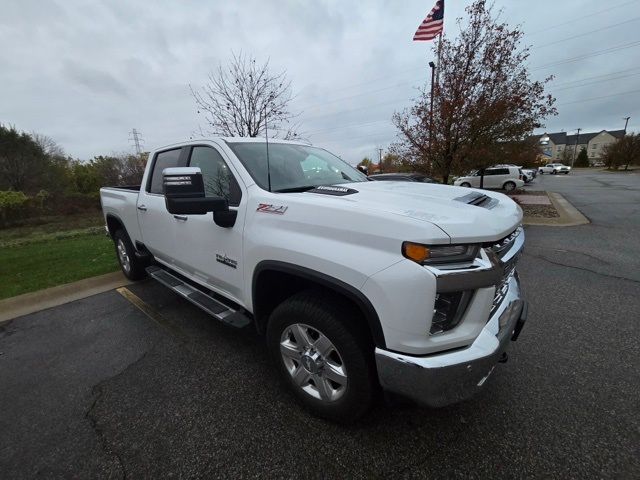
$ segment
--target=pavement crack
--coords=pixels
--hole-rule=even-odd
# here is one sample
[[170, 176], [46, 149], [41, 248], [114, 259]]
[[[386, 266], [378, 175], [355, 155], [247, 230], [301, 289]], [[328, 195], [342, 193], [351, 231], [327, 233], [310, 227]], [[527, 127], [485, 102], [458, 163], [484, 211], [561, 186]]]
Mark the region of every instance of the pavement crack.
[[[102, 388], [98, 388], [98, 392], [89, 408], [85, 414], [85, 418], [89, 423], [97, 438], [101, 448], [106, 454], [112, 456], [116, 461], [122, 474], [122, 479], [127, 480], [127, 474], [124, 462], [120, 454], [112, 449], [111, 448], [105, 438], [104, 433], [97, 423], [96, 419], [93, 415], [93, 411], [98, 402], [103, 397], [104, 391]], [[92, 391], [96, 388], [95, 386]]]
[[615, 279], [627, 281], [635, 283], [640, 284], [640, 280], [631, 279], [631, 278], [613, 275], [578, 266], [555, 261], [541, 255], [535, 255], [524, 251], [524, 255], [525, 255], [542, 260], [555, 265], [579, 270], [587, 272], [601, 276]]
[[91, 388], [94, 398], [84, 417], [88, 422], [94, 432], [102, 450], [108, 455], [112, 456], [116, 461], [122, 474], [122, 479], [126, 480], [128, 476], [123, 459], [118, 452], [111, 448], [105, 436], [104, 432], [99, 426], [96, 418], [94, 414], [94, 410], [96, 406], [103, 397], [105, 392], [104, 388], [106, 383], [124, 374], [130, 369], [145, 359], [146, 356], [157, 346], [158, 342], [154, 342], [142, 355], [122, 369], [121, 371], [100, 381]]
[[[576, 250], [570, 249], [551, 248], [552, 251], [564, 253], [568, 252], [588, 257], [605, 264], [609, 265], [611, 263], [597, 256], [584, 252]], [[541, 249], [549, 249], [548, 247], [544, 247], [539, 245], [531, 244], [533, 245], [527, 245], [527, 248]]]

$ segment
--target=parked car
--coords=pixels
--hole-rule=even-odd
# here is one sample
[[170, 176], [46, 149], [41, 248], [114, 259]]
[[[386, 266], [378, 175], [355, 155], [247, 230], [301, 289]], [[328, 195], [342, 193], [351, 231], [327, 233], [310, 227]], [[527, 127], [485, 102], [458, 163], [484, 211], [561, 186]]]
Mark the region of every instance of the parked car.
[[549, 174], [567, 174], [571, 171], [571, 167], [560, 163], [550, 163], [546, 165], [541, 167], [540, 166], [538, 170], [540, 174], [548, 173]]
[[537, 175], [537, 170], [533, 169], [521, 169], [522, 173], [524, 177], [523, 179], [526, 183], [530, 183]]
[[263, 336], [284, 384], [315, 414], [337, 421], [351, 421], [367, 412], [379, 387], [435, 408], [468, 399], [484, 385], [497, 363], [507, 361], [506, 348], [518, 337], [527, 317], [515, 267], [523, 247], [522, 211], [511, 199], [497, 192], [482, 193], [445, 185], [369, 181], [364, 174], [325, 150], [302, 143], [252, 138], [219, 138], [170, 145], [151, 152], [140, 187], [106, 187], [99, 190], [107, 231], [113, 241], [123, 274], [134, 281], [148, 275], [231, 328], [252, 326]]
[[[484, 174], [483, 187], [489, 189], [502, 189], [506, 191], [512, 191], [517, 188], [521, 188], [524, 184], [523, 176], [519, 167], [492, 167], [484, 170]], [[454, 182], [454, 186], [471, 187], [480, 188], [480, 171], [475, 171], [467, 176], [457, 178]]]
[[417, 173], [383, 173], [381, 174], [374, 174], [369, 176], [370, 179], [381, 181], [406, 181], [428, 183], [441, 183], [423, 174]]

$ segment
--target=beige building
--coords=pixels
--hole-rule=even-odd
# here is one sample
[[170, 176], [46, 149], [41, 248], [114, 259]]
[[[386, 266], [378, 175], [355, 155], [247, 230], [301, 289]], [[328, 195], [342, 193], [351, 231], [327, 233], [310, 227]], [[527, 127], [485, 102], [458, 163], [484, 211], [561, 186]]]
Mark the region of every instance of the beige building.
[[[602, 155], [604, 147], [616, 141], [625, 135], [625, 131], [621, 130], [609, 131], [603, 130], [599, 132], [584, 133], [569, 135], [565, 132], [547, 133], [535, 136], [540, 143], [541, 150], [550, 161], [560, 161], [567, 158], [569, 159], [573, 158], [574, 152], [577, 157], [582, 148], [586, 149], [589, 159], [591, 163], [598, 161]], [[548, 137], [548, 142], [542, 142], [541, 139]], [[564, 155], [565, 150], [568, 152]]]

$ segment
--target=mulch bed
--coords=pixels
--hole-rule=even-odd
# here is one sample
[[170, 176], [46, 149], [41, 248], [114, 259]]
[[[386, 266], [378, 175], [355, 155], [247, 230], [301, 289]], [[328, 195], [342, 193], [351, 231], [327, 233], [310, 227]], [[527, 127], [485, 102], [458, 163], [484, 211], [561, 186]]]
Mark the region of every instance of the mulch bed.
[[557, 211], [553, 205], [520, 205], [523, 210], [525, 218], [556, 218], [560, 216]]
[[[549, 205], [539, 205], [523, 204], [516, 198], [512, 199], [520, 205], [523, 210], [525, 219], [528, 218], [556, 218], [560, 216], [553, 204]], [[521, 189], [518, 189], [512, 192], [508, 192], [510, 196], [517, 195], [526, 195], [547, 196], [547, 191], [533, 191]]]

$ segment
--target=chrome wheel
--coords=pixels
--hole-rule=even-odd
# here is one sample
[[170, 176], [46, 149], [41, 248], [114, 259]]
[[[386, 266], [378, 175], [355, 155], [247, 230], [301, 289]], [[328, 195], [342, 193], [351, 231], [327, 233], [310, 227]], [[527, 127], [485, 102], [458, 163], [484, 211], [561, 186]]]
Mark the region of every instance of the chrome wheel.
[[131, 266], [130, 259], [128, 254], [124, 243], [122, 239], [118, 239], [117, 246], [117, 250], [119, 261], [122, 267], [127, 273], [131, 271]]
[[312, 397], [325, 402], [333, 402], [342, 397], [346, 390], [347, 384], [347, 374], [341, 355], [331, 341], [317, 329], [304, 324], [295, 323], [286, 327], [281, 336], [280, 343], [280, 351], [283, 363], [291, 376], [295, 385]]

